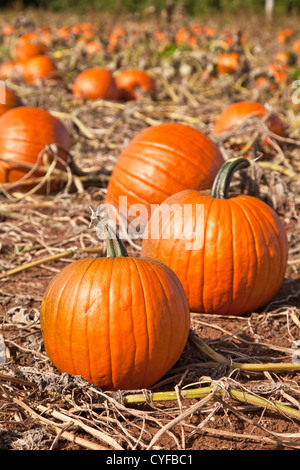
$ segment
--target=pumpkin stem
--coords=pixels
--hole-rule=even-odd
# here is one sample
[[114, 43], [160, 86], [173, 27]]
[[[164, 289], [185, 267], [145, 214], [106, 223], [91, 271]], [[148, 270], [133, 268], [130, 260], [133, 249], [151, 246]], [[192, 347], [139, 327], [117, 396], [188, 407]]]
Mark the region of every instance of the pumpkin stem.
[[212, 189], [212, 197], [220, 199], [224, 198], [224, 199], [228, 197], [229, 186], [234, 173], [238, 170], [249, 167], [251, 162], [243, 157], [239, 157], [237, 158], [233, 158], [226, 161], [221, 167], [214, 181]]
[[94, 210], [90, 208], [92, 212], [91, 219], [91, 224], [95, 225], [99, 229], [105, 232], [107, 251], [107, 257], [128, 257], [127, 251], [122, 241], [109, 225], [102, 220], [100, 216], [98, 216]]

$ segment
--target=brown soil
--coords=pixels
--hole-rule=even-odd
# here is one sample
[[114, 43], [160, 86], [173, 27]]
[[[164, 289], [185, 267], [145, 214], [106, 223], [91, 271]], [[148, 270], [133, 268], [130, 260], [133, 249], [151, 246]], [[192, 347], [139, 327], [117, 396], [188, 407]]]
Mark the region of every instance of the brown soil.
[[[43, 345], [39, 321], [40, 306], [46, 288], [53, 276], [68, 263], [85, 256], [104, 256], [104, 245], [90, 226], [91, 206], [94, 210], [103, 201], [107, 180], [105, 176], [76, 187], [76, 179], [60, 193], [43, 196], [32, 194], [26, 196], [7, 188], [0, 197], [0, 270], [0, 346], [5, 345], [6, 362], [0, 366], [0, 450], [79, 450], [83, 449], [166, 450], [286, 450], [299, 448], [300, 398], [299, 365], [295, 359], [294, 342], [300, 340], [300, 260], [299, 201], [300, 137], [299, 128], [293, 128], [300, 110], [292, 106], [286, 89], [278, 89], [276, 95], [269, 91], [261, 92], [251, 86], [236, 85], [236, 79], [229, 79], [226, 86], [217, 80], [210, 85], [177, 77], [169, 84], [159, 80], [161, 63], [153, 58], [153, 74], [159, 82], [159, 92], [156, 98], [146, 96], [137, 102], [119, 103], [100, 101], [93, 103], [73, 102], [70, 85], [79, 68], [83, 69], [87, 63], [70, 48], [70, 53], [59, 60], [61, 70], [73, 64], [62, 82], [54, 87], [50, 84], [28, 87], [21, 83], [12, 84], [25, 103], [58, 112], [69, 130], [73, 140], [72, 153], [74, 159], [83, 169], [102, 168], [102, 174], [109, 175], [116, 158], [132, 137], [148, 125], [175, 120], [192, 125], [209, 134], [213, 121], [224, 104], [239, 99], [255, 99], [269, 102], [277, 109], [286, 124], [290, 141], [283, 141], [281, 149], [272, 146], [269, 162], [280, 166], [263, 168], [255, 164], [250, 171], [235, 178], [233, 188], [263, 197], [276, 209], [286, 226], [290, 246], [288, 269], [281, 289], [269, 305], [244, 317], [223, 317], [191, 313], [191, 337], [180, 360], [158, 384], [148, 391], [104, 393], [81, 378], [59, 373], [47, 357]], [[269, 31], [261, 29], [261, 34], [253, 40], [257, 55], [255, 63], [266, 56], [259, 48], [267, 45], [270, 58], [274, 48]], [[214, 351], [225, 357], [228, 363], [218, 362], [198, 348], [193, 340], [195, 333]], [[120, 52], [105, 58], [110, 67], [126, 59]], [[192, 398], [186, 397], [186, 391], [207, 387], [207, 393]], [[235, 363], [261, 364], [261, 371], [244, 370]], [[266, 366], [270, 363], [295, 365], [285, 370], [271, 370]], [[163, 401], [164, 394], [156, 401], [156, 392], [174, 392], [178, 395]], [[140, 249], [127, 242], [130, 255], [140, 256]], [[128, 397], [144, 395], [144, 402], [128, 402]], [[282, 169], [293, 169], [296, 173], [296, 179]], [[180, 60], [192, 60], [193, 54], [186, 53]], [[254, 182], [258, 174], [260, 178], [259, 194]], [[34, 267], [27, 264], [37, 260], [44, 261]], [[17, 267], [24, 268], [13, 274], [9, 270]], [[228, 157], [233, 153], [232, 148], [227, 148]], [[61, 255], [57, 260], [50, 259], [54, 255]], [[80, 120], [74, 123], [71, 114]]]

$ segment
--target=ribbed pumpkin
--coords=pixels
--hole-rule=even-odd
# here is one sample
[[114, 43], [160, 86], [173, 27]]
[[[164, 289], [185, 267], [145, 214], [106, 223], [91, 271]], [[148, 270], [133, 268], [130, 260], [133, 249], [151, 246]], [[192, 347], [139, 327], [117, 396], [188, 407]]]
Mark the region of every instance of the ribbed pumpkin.
[[123, 390], [147, 388], [159, 380], [178, 360], [185, 346], [189, 332], [190, 318], [188, 303], [183, 288], [175, 274], [161, 262], [153, 259], [129, 257], [120, 239], [113, 237], [110, 228], [107, 232], [108, 257], [80, 259], [67, 266], [52, 279], [45, 293], [41, 308], [41, 327], [45, 349], [51, 361], [62, 372], [80, 376], [104, 390]]
[[116, 78], [116, 83], [118, 87], [121, 91], [121, 98], [125, 100], [129, 100], [138, 99], [144, 92], [149, 92], [156, 93], [156, 84], [153, 78], [146, 72], [142, 70], [134, 69], [129, 70], [125, 70], [119, 73], [119, 74]]
[[[274, 210], [258, 198], [247, 195], [228, 197], [230, 179], [234, 172], [249, 165], [249, 161], [241, 157], [227, 161], [220, 170], [215, 180], [211, 196], [206, 196], [196, 191], [187, 190], [172, 196], [164, 201], [160, 208], [161, 217], [158, 212], [153, 214], [145, 231], [142, 247], [142, 256], [150, 256], [167, 264], [178, 276], [186, 292], [191, 311], [202, 313], [240, 316], [257, 310], [269, 302], [279, 290], [283, 280], [287, 264], [288, 244], [284, 225]], [[193, 211], [190, 216], [187, 210], [189, 206]], [[162, 220], [161, 228], [157, 225]], [[174, 215], [169, 217], [170, 210]]]
[[56, 66], [54, 62], [51, 57], [44, 55], [39, 55], [30, 59], [25, 63], [23, 72], [25, 81], [28, 83], [34, 83], [41, 80], [42, 81], [57, 79], [59, 75], [58, 74]]
[[22, 106], [23, 104], [21, 100], [17, 94], [12, 90], [7, 87], [5, 87], [5, 103], [1, 104], [0, 105], [0, 117], [6, 112], [11, 109], [17, 107]]
[[[24, 176], [29, 170], [21, 166], [24, 163], [35, 164], [40, 152], [44, 149], [46, 145], [54, 144], [58, 144], [68, 150], [72, 144], [67, 130], [61, 121], [46, 111], [38, 108], [23, 106], [9, 110], [1, 116], [0, 121], [0, 183], [15, 182]], [[67, 160], [68, 152], [61, 149], [58, 156], [63, 160]], [[41, 176], [42, 172], [37, 171], [31, 176]], [[50, 187], [54, 190], [59, 184], [53, 183]], [[58, 163], [56, 168], [63, 168], [62, 164]], [[45, 184], [44, 191], [48, 188]], [[41, 160], [41, 166], [44, 160]]]
[[[243, 101], [230, 104], [224, 109], [216, 121], [213, 130], [213, 134], [217, 135], [221, 133], [235, 128], [244, 120], [251, 116], [255, 116], [259, 118], [263, 118], [268, 111], [264, 105], [255, 102], [249, 101]], [[274, 133], [280, 136], [284, 136], [284, 127], [282, 122], [279, 117], [275, 113], [271, 113], [270, 117], [266, 120], [266, 124], [269, 129]]]
[[[164, 123], [159, 125], [146, 128], [134, 138], [119, 156], [114, 168], [107, 188], [106, 203], [120, 209], [120, 215], [134, 204], [143, 204], [149, 212], [152, 204], [160, 204], [169, 196], [184, 189], [210, 189], [217, 173], [224, 161], [222, 154], [214, 142], [201, 132], [189, 126], [178, 123]], [[121, 196], [127, 196], [127, 206], [119, 205]]]
[[78, 75], [74, 83], [73, 89], [73, 93], [74, 97], [78, 98], [91, 99], [96, 99], [117, 100], [119, 97], [119, 90], [117, 86], [114, 78], [111, 72], [103, 68], [91, 68], [86, 70], [85, 70]]

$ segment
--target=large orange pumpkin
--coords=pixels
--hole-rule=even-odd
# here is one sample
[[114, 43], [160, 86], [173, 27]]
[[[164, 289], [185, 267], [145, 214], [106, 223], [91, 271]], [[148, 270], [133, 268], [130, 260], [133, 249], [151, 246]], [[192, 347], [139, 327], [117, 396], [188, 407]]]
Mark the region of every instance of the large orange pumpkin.
[[[142, 204], [148, 212], [140, 215], [142, 220], [143, 216], [147, 219], [151, 209], [151, 204], [161, 204], [168, 196], [184, 189], [210, 189], [217, 172], [224, 161], [222, 154], [213, 141], [201, 132], [189, 126], [178, 123], [164, 123], [156, 126], [150, 126], [137, 135], [121, 153], [115, 165], [107, 188], [106, 203], [118, 208], [121, 216], [127, 216], [127, 209], [134, 204]], [[127, 196], [127, 206], [120, 200], [121, 196]]]
[[[22, 163], [34, 165], [40, 153], [47, 145], [54, 144], [58, 144], [61, 148], [58, 153], [61, 160], [66, 161], [71, 143], [68, 132], [63, 123], [58, 119], [43, 109], [25, 106], [10, 109], [0, 117], [0, 183], [16, 182], [27, 174], [29, 170], [22, 166]], [[53, 190], [60, 186], [56, 181], [49, 186]], [[35, 171], [32, 176], [40, 176], [45, 173], [41, 171]], [[57, 168], [63, 168], [64, 164], [57, 162]], [[39, 163], [43, 166], [43, 158]], [[44, 191], [49, 187], [45, 184]]]
[[6, 112], [11, 109], [17, 107], [18, 107], [23, 105], [22, 101], [19, 97], [14, 91], [7, 87], [5, 87], [5, 93], [4, 91], [5, 99], [5, 103], [1, 103], [0, 106], [0, 117]]
[[[226, 162], [218, 173], [214, 183], [211, 196], [206, 196], [197, 191], [187, 190], [172, 196], [164, 201], [159, 210], [153, 214], [145, 231], [142, 247], [142, 256], [150, 256], [167, 264], [178, 276], [186, 292], [191, 311], [202, 313], [225, 315], [244, 315], [262, 307], [272, 299], [281, 286], [287, 264], [288, 244], [284, 225], [274, 210], [259, 199], [248, 195], [239, 195], [235, 197], [228, 197], [230, 179], [235, 171], [249, 165], [249, 161], [241, 157]], [[191, 208], [188, 214], [187, 207]]]
[[103, 68], [91, 68], [86, 70], [85, 70], [78, 75], [74, 83], [73, 90], [73, 95], [77, 98], [92, 99], [96, 99], [117, 100], [119, 97], [119, 91], [114, 78], [111, 72]]
[[[74, 262], [66, 267], [52, 279], [45, 293], [41, 308], [41, 327], [45, 349], [51, 361], [62, 372], [80, 376], [104, 390], [123, 390], [147, 388], [159, 380], [178, 360], [185, 346], [189, 332], [190, 318], [188, 303], [183, 288], [175, 274], [161, 262], [150, 258], [133, 258], [128, 256], [120, 239], [108, 238], [108, 250], [107, 257], [82, 259]], [[114, 237], [108, 229], [107, 237]]]
[[121, 91], [121, 98], [125, 100], [131, 100], [139, 98], [139, 96], [146, 92], [156, 93], [156, 84], [154, 79], [145, 71], [137, 69], [131, 69], [129, 70], [125, 70], [119, 73], [119, 74], [116, 78], [116, 83], [118, 87]]
[[[233, 103], [225, 108], [221, 113], [215, 123], [213, 130], [213, 134], [217, 135], [223, 132], [231, 130], [235, 128], [244, 120], [245, 120], [251, 116], [255, 116], [261, 119], [265, 116], [268, 111], [264, 105], [254, 102], [248, 101], [239, 102]], [[280, 136], [284, 136], [284, 127], [282, 122], [279, 117], [275, 113], [271, 113], [270, 117], [266, 120], [266, 124], [271, 131], [276, 134]]]

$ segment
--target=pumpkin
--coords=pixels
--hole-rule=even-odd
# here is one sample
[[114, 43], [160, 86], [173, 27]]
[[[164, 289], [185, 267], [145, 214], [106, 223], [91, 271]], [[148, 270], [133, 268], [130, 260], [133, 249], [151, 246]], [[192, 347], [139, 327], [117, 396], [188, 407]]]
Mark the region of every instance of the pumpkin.
[[5, 103], [0, 104], [0, 117], [6, 112], [11, 109], [17, 107], [22, 106], [23, 104], [21, 100], [17, 94], [14, 91], [7, 87], [5, 87]]
[[[288, 243], [284, 226], [276, 212], [260, 199], [248, 195], [228, 196], [230, 180], [236, 170], [249, 166], [249, 161], [241, 157], [227, 161], [220, 170], [215, 180], [211, 196], [204, 195], [197, 191], [187, 190], [172, 196], [164, 201], [157, 212], [153, 214], [145, 231], [142, 246], [142, 256], [149, 256], [164, 262], [176, 273], [184, 288], [192, 311], [200, 313], [241, 316], [261, 308], [273, 298], [281, 286], [287, 265]], [[182, 215], [185, 209], [187, 216]]]
[[291, 47], [292, 52], [293, 52], [298, 56], [300, 56], [300, 39], [298, 39], [294, 41]]
[[180, 27], [176, 32], [175, 37], [175, 42], [177, 45], [181, 45], [187, 43], [190, 35], [189, 31], [184, 27]]
[[45, 349], [52, 363], [62, 372], [81, 376], [103, 390], [123, 390], [147, 388], [159, 380], [178, 360], [185, 346], [189, 332], [190, 318], [188, 303], [183, 288], [175, 274], [161, 262], [150, 258], [135, 258], [129, 257], [121, 240], [106, 225], [107, 247], [107, 257], [82, 259], [74, 262], [66, 267], [52, 279], [44, 295], [41, 307], [41, 328]]
[[14, 53], [14, 58], [17, 60], [26, 60], [36, 56], [39, 55], [47, 53], [47, 48], [45, 44], [39, 43], [40, 44], [28, 43], [23, 43], [25, 44], [21, 44], [15, 48]]
[[[252, 116], [255, 116], [261, 119], [264, 117], [268, 110], [261, 104], [254, 102], [248, 101], [244, 101], [240, 102], [233, 103], [228, 106], [223, 110], [214, 125], [213, 132], [214, 136], [215, 135], [231, 130], [235, 128], [244, 120]], [[282, 122], [278, 116], [273, 112], [267, 120], [266, 119], [266, 124], [270, 131], [280, 136], [284, 136], [284, 127]]]
[[2, 80], [6, 80], [8, 79], [13, 81], [15, 79], [22, 79], [22, 75], [16, 68], [16, 66], [17, 62], [15, 61], [10, 60], [5, 62], [0, 65], [0, 79]]
[[[151, 210], [151, 205], [160, 204], [169, 196], [184, 189], [210, 189], [217, 172], [224, 161], [222, 154], [212, 140], [200, 131], [186, 125], [178, 123], [164, 123], [156, 126], [150, 126], [138, 134], [120, 154], [114, 168], [107, 188], [106, 203], [119, 209], [120, 216], [127, 218], [127, 210], [135, 204], [142, 204], [145, 212], [139, 216], [146, 221]], [[120, 196], [126, 196], [127, 201], [120, 200]]]
[[280, 43], [285, 43], [291, 38], [294, 36], [294, 30], [290, 28], [287, 28], [287, 29], [280, 31], [277, 34], [277, 42]]
[[78, 98], [89, 99], [96, 99], [117, 100], [119, 97], [119, 91], [114, 78], [111, 72], [103, 68], [92, 68], [85, 70], [78, 75], [74, 83], [73, 89], [73, 93], [74, 97]]
[[58, 79], [58, 74], [55, 63], [49, 56], [43, 55], [38, 55], [25, 62], [23, 74], [24, 78], [27, 83], [34, 83], [38, 81], [43, 81], [54, 80]]
[[136, 69], [131, 69], [129, 70], [125, 70], [119, 73], [119, 74], [116, 78], [116, 83], [118, 87], [121, 91], [121, 98], [125, 100], [131, 100], [139, 98], [142, 93], [149, 92], [156, 93], [156, 84], [154, 80], [148, 73], [142, 70]]
[[95, 40], [91, 40], [86, 44], [86, 48], [85, 49], [88, 56], [92, 56], [97, 54], [101, 52], [103, 48], [102, 47], [99, 41]]
[[219, 75], [226, 74], [232, 74], [238, 71], [240, 67], [241, 60], [241, 56], [240, 53], [236, 52], [227, 52], [229, 53], [224, 53], [217, 57], [217, 70]]
[[12, 25], [4, 25], [2, 29], [2, 33], [1, 31], [3, 37], [9, 36], [13, 35], [16, 31], [16, 27]]
[[[71, 145], [69, 134], [63, 123], [59, 119], [42, 109], [26, 106], [11, 109], [2, 115], [0, 119], [0, 183], [16, 182], [21, 178], [25, 176], [28, 171], [22, 164], [35, 164], [40, 153], [47, 145], [56, 144], [61, 147], [58, 152], [60, 160], [66, 161], [68, 156], [68, 151]], [[51, 191], [57, 188], [61, 185], [55, 181], [50, 186]], [[30, 176], [40, 176], [45, 173], [37, 170]], [[57, 161], [57, 168], [64, 168], [63, 163]], [[41, 192], [48, 190], [48, 185], [45, 184]], [[43, 166], [43, 158], [39, 164]]]

